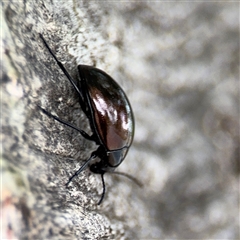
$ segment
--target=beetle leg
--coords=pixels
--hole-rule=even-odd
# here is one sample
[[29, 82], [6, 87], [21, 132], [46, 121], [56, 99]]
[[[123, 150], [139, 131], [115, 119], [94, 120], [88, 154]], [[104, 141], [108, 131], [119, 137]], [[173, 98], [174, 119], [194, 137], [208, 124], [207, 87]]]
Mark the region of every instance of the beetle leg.
[[66, 76], [75, 89], [78, 93], [82, 101], [84, 101], [82, 93], [79, 89], [70, 75], [63, 65], [57, 58], [49, 46], [44, 38], [40, 32], [39, 35], [43, 42], [46, 47], [55, 60], [58, 65], [61, 69], [62, 71]]
[[89, 120], [89, 112], [88, 108], [87, 108], [85, 103], [83, 103], [85, 102], [81, 100], [81, 97], [79, 97], [79, 103], [81, 107], [82, 110]]
[[43, 113], [59, 122], [65, 125], [66, 125], [71, 128], [76, 130], [85, 138], [91, 141], [94, 141], [95, 143], [94, 135], [89, 136], [86, 132], [74, 126], [69, 123], [62, 120], [56, 116], [50, 113], [38, 105], [37, 105]]
[[91, 160], [97, 157], [96, 152], [93, 152], [90, 157], [77, 171], [70, 177], [68, 181], [65, 185], [68, 186], [69, 184], [72, 180], [74, 178], [80, 173], [87, 168], [88, 165]]
[[102, 195], [98, 203], [99, 206], [104, 198], [105, 194], [105, 184], [104, 177], [104, 173], [102, 173], [101, 176], [102, 181], [103, 189]]

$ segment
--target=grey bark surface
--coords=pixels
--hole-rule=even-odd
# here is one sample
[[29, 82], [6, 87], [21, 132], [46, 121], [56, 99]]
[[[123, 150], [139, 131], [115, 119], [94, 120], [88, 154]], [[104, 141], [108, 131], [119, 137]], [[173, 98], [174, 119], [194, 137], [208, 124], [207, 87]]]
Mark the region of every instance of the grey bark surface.
[[[239, 239], [239, 139], [239, 3], [188, 3], [89, 1], [53, 1], [2, 1], [1, 39], [2, 51], [1, 99], [2, 183], [2, 239], [199, 239]], [[144, 188], [139, 188], [125, 178], [106, 174], [106, 196], [101, 206], [96, 206], [102, 192], [101, 177], [87, 170], [82, 173], [66, 188], [65, 184], [70, 176], [84, 163], [96, 146], [82, 137], [75, 131], [47, 117], [38, 110], [39, 105], [61, 118], [91, 133], [88, 122], [79, 105], [76, 93], [39, 38], [41, 32], [53, 50], [72, 76], [77, 80], [77, 64], [93, 65], [106, 71], [125, 89], [134, 110], [136, 125], [134, 144], [118, 170], [134, 176], [144, 184]]]

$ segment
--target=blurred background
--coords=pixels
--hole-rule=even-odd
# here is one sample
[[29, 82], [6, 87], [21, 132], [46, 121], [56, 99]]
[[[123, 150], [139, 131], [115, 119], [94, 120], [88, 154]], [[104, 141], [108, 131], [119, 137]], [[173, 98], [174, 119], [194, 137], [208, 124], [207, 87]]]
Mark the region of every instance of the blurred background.
[[145, 197], [150, 210], [149, 216], [153, 218], [156, 229], [142, 227], [152, 238], [156, 238], [197, 239], [239, 239], [239, 233], [239, 94], [239, 5], [232, 3], [198, 3], [190, 2], [168, 3], [153, 2], [149, 3], [112, 4], [112, 9], [116, 8], [124, 21], [123, 26], [125, 33], [122, 38], [124, 53], [122, 57], [122, 67], [127, 79], [133, 82], [129, 92], [129, 97], [135, 111], [136, 123], [136, 130], [133, 154], [127, 157], [127, 162], [137, 158], [137, 168], [139, 173], [137, 177], [147, 183]]

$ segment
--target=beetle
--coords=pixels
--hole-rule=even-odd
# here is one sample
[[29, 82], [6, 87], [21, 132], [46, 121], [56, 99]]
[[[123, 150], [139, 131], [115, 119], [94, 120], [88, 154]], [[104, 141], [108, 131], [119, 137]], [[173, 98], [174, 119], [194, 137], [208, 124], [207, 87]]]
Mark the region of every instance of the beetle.
[[[115, 169], [122, 163], [125, 158], [132, 143], [134, 135], [134, 115], [129, 101], [124, 91], [113, 78], [103, 71], [92, 66], [82, 65], [78, 65], [78, 69], [79, 83], [77, 87], [73, 79], [63, 65], [57, 58], [47, 43], [41, 33], [39, 35], [43, 43], [58, 65], [79, 95], [79, 103], [82, 110], [88, 119], [92, 131], [92, 135], [87, 134], [84, 130], [80, 129], [50, 113], [41, 107], [38, 106], [43, 113], [61, 123], [76, 130], [85, 138], [94, 142], [98, 147], [90, 156], [82, 166], [71, 176], [66, 184], [67, 187], [71, 181], [89, 166], [90, 171], [96, 174], [100, 174], [102, 179], [103, 191], [100, 199], [97, 205], [100, 205], [105, 195], [105, 187], [104, 174], [107, 172], [120, 174], [129, 178], [141, 187], [141, 184], [133, 177], [125, 173], [116, 172]], [[93, 163], [93, 162], [97, 157], [99, 161]]]

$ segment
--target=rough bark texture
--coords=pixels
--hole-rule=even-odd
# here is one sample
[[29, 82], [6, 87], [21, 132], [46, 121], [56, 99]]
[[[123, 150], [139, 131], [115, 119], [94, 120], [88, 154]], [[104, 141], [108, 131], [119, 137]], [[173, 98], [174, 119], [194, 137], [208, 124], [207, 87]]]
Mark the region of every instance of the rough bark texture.
[[[1, 101], [2, 139], [2, 239], [170, 239], [239, 239], [238, 223], [239, 201], [239, 115], [238, 111], [239, 95], [239, 3], [203, 3], [125, 2], [65, 1], [6, 1], [2, 3], [1, 37], [2, 51]], [[43, 34], [57, 56], [73, 77], [77, 78], [77, 64], [93, 65], [104, 70], [119, 82], [128, 95], [135, 113], [136, 123], [135, 140], [129, 153], [119, 170], [133, 175], [144, 183], [144, 188], [140, 189], [126, 179], [106, 174], [107, 193], [102, 205], [97, 206], [102, 190], [100, 177], [86, 170], [66, 188], [67, 179], [84, 161], [96, 146], [83, 138], [75, 131], [60, 124], [39, 112], [37, 104], [90, 133], [89, 124], [79, 106], [76, 93], [39, 39], [39, 33]]]

